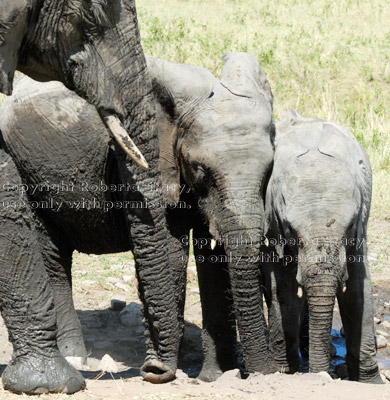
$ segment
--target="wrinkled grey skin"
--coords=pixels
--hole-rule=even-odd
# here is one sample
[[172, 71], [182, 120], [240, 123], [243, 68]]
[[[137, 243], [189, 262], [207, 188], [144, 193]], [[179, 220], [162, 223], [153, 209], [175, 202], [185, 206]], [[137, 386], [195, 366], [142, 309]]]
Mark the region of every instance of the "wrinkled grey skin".
[[[259, 306], [262, 294], [258, 266], [261, 230], [264, 212], [263, 203], [264, 183], [272, 165], [273, 149], [272, 94], [268, 83], [255, 58], [247, 53], [233, 53], [223, 57], [225, 65], [221, 81], [217, 79], [204, 68], [175, 64], [151, 57], [147, 59], [157, 103], [157, 115], [163, 183], [166, 199], [172, 206], [167, 209], [170, 263], [174, 276], [176, 301], [182, 329], [190, 228], [198, 244], [193, 245], [196, 255], [205, 257], [205, 262], [197, 262], [204, 323], [203, 333], [205, 361], [200, 377], [206, 380], [216, 379], [223, 371], [235, 367], [236, 323], [233, 312], [234, 304], [247, 371], [267, 371], [271, 370], [266, 343], [264, 318]], [[123, 222], [124, 210], [112, 208], [106, 212], [96, 207], [75, 210], [66, 205], [73, 201], [97, 202], [118, 201], [123, 204], [129, 194], [123, 191], [83, 191], [79, 186], [84, 182], [93, 185], [131, 183], [133, 179], [124, 180], [109, 144], [109, 137], [94, 108], [72, 94], [59, 84], [40, 85], [23, 78], [17, 85], [15, 96], [4, 104], [3, 111], [7, 121], [2, 127], [9, 148], [27, 182], [56, 184], [71, 179], [75, 190], [56, 193], [38, 192], [30, 196], [33, 200], [52, 201], [63, 206], [58, 210], [41, 210], [41, 222], [48, 227], [44, 240], [54, 242], [61, 254], [67, 254], [67, 258], [60, 260], [63, 270], [70, 276], [70, 254], [73, 249], [98, 254], [131, 249]], [[69, 291], [59, 285], [54, 291], [66, 307], [68, 313], [57, 314], [59, 337], [64, 336], [63, 352], [70, 335], [77, 343], [67, 355], [78, 356], [83, 355], [82, 338]], [[210, 248], [210, 238], [219, 240], [215, 251]], [[52, 262], [48, 264], [49, 271], [59, 269]], [[83, 168], [75, 172], [74, 166], [82, 164]], [[209, 256], [225, 258], [216, 262]], [[64, 333], [72, 326], [72, 335]], [[28, 148], [22, 145], [22, 140], [29, 143]], [[227, 263], [226, 254], [234, 261]]]
[[[100, 115], [112, 114], [119, 118], [147, 160], [150, 169], [144, 170], [128, 161], [118, 146], [110, 154], [118, 162], [118, 173], [123, 181], [136, 181], [141, 187], [131, 196], [151, 202], [162, 202], [157, 136], [155, 129], [155, 113], [151, 92], [152, 88], [140, 42], [134, 0], [14, 0], [0, 2], [0, 92], [11, 94], [15, 68], [40, 81], [59, 80], [95, 106]], [[21, 135], [15, 139], [26, 156], [26, 163], [16, 165], [20, 172], [20, 179], [4, 143], [1, 148], [1, 174], [0, 205], [16, 203], [16, 207], [0, 206], [1, 233], [0, 240], [1, 308], [14, 348], [13, 360], [3, 375], [3, 387], [18, 392], [60, 391], [73, 392], [85, 386], [83, 378], [65, 362], [57, 348], [54, 302], [57, 314], [71, 313], [64, 298], [70, 294], [70, 276], [64, 267], [70, 263], [72, 245], [60, 246], [59, 238], [47, 233], [54, 229], [49, 220], [39, 227], [39, 213], [27, 210], [23, 203], [27, 196], [20, 191], [11, 189], [21, 181], [39, 185], [46, 181], [40, 170], [28, 169], [37, 161], [29, 158], [37, 153], [37, 143], [50, 144], [54, 150], [56, 145], [51, 137], [40, 135], [39, 126], [33, 124], [40, 139], [34, 145]], [[119, 220], [126, 237], [121, 239], [130, 243], [135, 256], [140, 283], [140, 293], [145, 309], [145, 323], [148, 335], [148, 360], [141, 371], [147, 380], [158, 382], [173, 378], [177, 363], [178, 341], [177, 317], [171, 305], [174, 300], [168, 264], [166, 223], [164, 209], [158, 208], [144, 208], [136, 213], [125, 213]], [[65, 175], [57, 175], [68, 183], [89, 178], [84, 170], [89, 161], [85, 156], [108, 154], [108, 146], [93, 147], [86, 153], [72, 160]], [[74, 347], [85, 350], [73, 332], [75, 327], [71, 325], [59, 334], [58, 345], [65, 355]], [[40, 152], [48, 169], [62, 158], [54, 159], [63, 147], [49, 153]], [[44, 277], [44, 266], [53, 272], [49, 273], [51, 286], [60, 285], [66, 293], [55, 294]], [[91, 221], [80, 212], [78, 225]], [[109, 139], [105, 130], [100, 140], [107, 143]], [[83, 129], [75, 133], [83, 142]], [[26, 171], [36, 172], [36, 176], [28, 176]], [[52, 110], [56, 118], [60, 118], [57, 110]], [[153, 184], [155, 190], [147, 190]], [[3, 125], [3, 110], [0, 118]]]
[[[275, 154], [273, 171], [267, 188], [266, 209], [268, 227], [267, 238], [278, 239], [267, 250], [276, 262], [270, 262], [263, 267], [267, 300], [269, 308], [270, 350], [280, 368], [294, 373], [298, 366], [299, 331], [302, 320], [304, 301], [308, 303], [309, 331], [309, 363], [311, 372], [328, 371], [330, 340], [334, 302], [337, 296], [346, 337], [348, 374], [350, 379], [362, 382], [381, 383], [375, 356], [376, 352], [373, 319], [373, 297], [367, 260], [366, 231], [371, 199], [371, 171], [369, 161], [363, 149], [353, 135], [343, 128], [327, 121], [302, 116], [291, 109], [276, 126]], [[283, 239], [290, 240], [289, 244], [284, 244]]]

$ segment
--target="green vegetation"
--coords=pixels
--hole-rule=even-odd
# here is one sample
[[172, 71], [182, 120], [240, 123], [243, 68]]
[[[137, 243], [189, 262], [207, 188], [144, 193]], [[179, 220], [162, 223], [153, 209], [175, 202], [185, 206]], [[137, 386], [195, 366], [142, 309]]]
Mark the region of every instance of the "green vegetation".
[[274, 109], [275, 119], [281, 118], [287, 109], [294, 108], [302, 114], [332, 120], [350, 129], [367, 150], [373, 167], [374, 183], [372, 217], [390, 220], [390, 120], [390, 31], [387, 26], [390, 19], [390, 3], [377, 0], [282, 0], [277, 2], [250, 0], [138, 0], [137, 4], [142, 41], [146, 53], [175, 62], [203, 65], [219, 77], [223, 66], [220, 56], [229, 51], [247, 51], [257, 56], [271, 84], [274, 94]]

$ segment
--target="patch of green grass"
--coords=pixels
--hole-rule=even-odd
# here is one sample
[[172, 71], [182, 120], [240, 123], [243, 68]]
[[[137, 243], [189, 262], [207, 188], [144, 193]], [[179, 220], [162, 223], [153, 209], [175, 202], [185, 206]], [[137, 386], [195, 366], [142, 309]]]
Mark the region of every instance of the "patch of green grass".
[[390, 36], [388, 25], [390, 18], [390, 3], [377, 0], [340, 1], [326, 0], [283, 0], [278, 2], [249, 0], [244, 1], [208, 0], [138, 0], [137, 4], [142, 41], [145, 52], [170, 61], [204, 66], [219, 77], [224, 66], [219, 57], [229, 51], [246, 51], [255, 55], [259, 60], [271, 84], [274, 94], [274, 113], [277, 120], [291, 107], [303, 114], [331, 120], [350, 129], [366, 149], [373, 167], [374, 181], [372, 217], [390, 220], [390, 114]]

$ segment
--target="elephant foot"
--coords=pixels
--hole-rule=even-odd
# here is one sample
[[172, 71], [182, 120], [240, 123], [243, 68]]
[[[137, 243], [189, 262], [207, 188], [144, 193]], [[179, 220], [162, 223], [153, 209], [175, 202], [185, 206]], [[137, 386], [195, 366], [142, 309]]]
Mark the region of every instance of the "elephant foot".
[[350, 377], [350, 380], [356, 380], [362, 383], [377, 384], [382, 384], [386, 383], [382, 380], [379, 371], [377, 367], [375, 371], [370, 371], [369, 373], [365, 372], [361, 372], [358, 379], [354, 379]]
[[2, 376], [2, 381], [4, 389], [17, 393], [35, 394], [50, 393], [62, 393], [71, 394], [76, 392], [85, 388], [85, 381], [81, 374], [67, 362], [57, 349], [51, 353], [51, 357], [29, 354], [13, 358], [5, 370]]
[[176, 378], [175, 371], [160, 361], [156, 360], [148, 360], [141, 368], [141, 374], [144, 379], [148, 382], [152, 383], [157, 384], [165, 383], [173, 380]]

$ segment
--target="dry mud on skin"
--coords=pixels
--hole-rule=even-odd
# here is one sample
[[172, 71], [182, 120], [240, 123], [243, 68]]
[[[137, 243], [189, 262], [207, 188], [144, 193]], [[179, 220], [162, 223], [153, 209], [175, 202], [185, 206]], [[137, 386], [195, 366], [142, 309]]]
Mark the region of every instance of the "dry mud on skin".
[[[133, 326], [124, 326], [120, 312], [109, 310], [110, 300], [113, 292], [120, 293], [112, 279], [107, 284], [80, 279], [76, 272], [74, 283], [75, 302], [82, 327], [89, 358], [89, 369], [85, 369], [83, 373], [87, 381], [87, 390], [71, 396], [65, 395], [40, 395], [40, 399], [132, 399], [136, 400], [217, 399], [274, 399], [278, 400], [293, 399], [332, 399], [375, 400], [390, 399], [390, 384], [380, 385], [371, 385], [331, 379], [328, 375], [306, 374], [287, 375], [279, 374], [265, 376], [255, 375], [243, 381], [230, 372], [214, 383], [206, 383], [189, 377], [180, 371], [175, 381], [162, 385], [154, 385], [143, 381], [139, 374], [139, 370], [144, 358], [144, 343], [143, 330], [140, 324]], [[196, 375], [201, 365], [201, 311], [195, 269], [190, 267], [189, 272], [186, 308], [186, 322], [185, 340], [179, 366], [192, 376]], [[373, 275], [376, 310], [376, 317], [384, 321], [390, 314], [389, 304], [390, 298], [390, 280], [381, 281]], [[9, 361], [13, 348], [7, 339], [7, 332], [0, 318], [0, 374]], [[106, 353], [114, 358], [118, 373], [101, 373], [99, 362]], [[381, 367], [390, 370], [390, 348], [378, 351], [379, 363]], [[129, 291], [124, 293], [128, 305], [132, 301], [138, 302], [135, 291], [129, 286]], [[22, 397], [0, 389], [0, 400], [17, 399]], [[334, 328], [340, 330], [341, 324], [337, 308], [335, 309]], [[111, 266], [111, 272], [115, 275], [116, 266]], [[387, 330], [377, 323], [376, 329]], [[120, 270], [119, 275], [126, 272]], [[390, 328], [386, 332], [390, 335]]]

